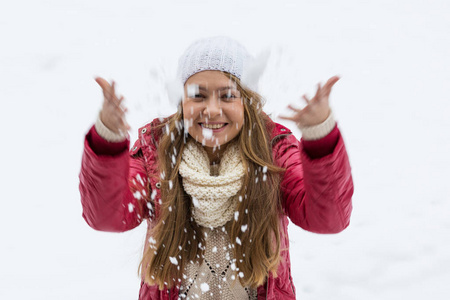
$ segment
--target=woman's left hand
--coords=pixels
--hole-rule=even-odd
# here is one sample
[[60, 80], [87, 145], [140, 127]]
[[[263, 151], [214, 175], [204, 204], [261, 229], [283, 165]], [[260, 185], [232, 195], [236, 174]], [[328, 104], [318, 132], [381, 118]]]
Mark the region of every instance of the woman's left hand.
[[278, 116], [282, 119], [294, 121], [298, 127], [307, 127], [317, 125], [325, 121], [328, 117], [331, 111], [329, 104], [329, 97], [331, 90], [333, 86], [340, 78], [337, 76], [333, 76], [327, 81], [322, 88], [319, 82], [317, 91], [315, 95], [312, 99], [308, 99], [304, 94], [303, 98], [308, 104], [302, 109], [298, 109], [289, 104], [288, 108], [294, 111], [294, 115], [290, 117], [284, 116]]

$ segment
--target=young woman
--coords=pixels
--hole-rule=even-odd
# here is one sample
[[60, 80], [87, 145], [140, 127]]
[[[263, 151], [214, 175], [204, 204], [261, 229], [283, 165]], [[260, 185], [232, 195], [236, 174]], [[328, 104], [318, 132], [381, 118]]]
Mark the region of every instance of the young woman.
[[304, 109], [291, 108], [294, 115], [283, 118], [292, 121], [302, 130], [302, 140], [298, 141], [288, 128], [274, 122], [262, 111], [262, 97], [242, 84], [241, 79], [249, 56], [240, 44], [228, 38], [217, 37], [200, 40], [189, 47], [179, 61], [179, 76], [184, 86], [184, 95], [176, 113], [165, 119], [156, 119], [139, 130], [139, 137], [130, 151], [126, 133], [129, 127], [124, 117], [123, 97], [116, 97], [114, 82], [110, 84], [102, 78], [95, 79], [103, 90], [104, 101], [98, 120], [86, 136], [80, 176], [80, 188], [84, 219], [95, 230], [119, 232], [130, 230], [146, 220], [148, 228], [145, 248], [140, 268], [142, 277], [139, 299], [295, 299], [295, 290], [291, 274], [289, 253], [288, 218], [295, 224], [306, 230], [318, 233], [338, 233], [349, 225], [353, 187], [350, 167], [343, 140], [331, 113], [328, 100], [332, 86], [338, 81], [338, 77], [331, 77], [323, 87], [319, 86], [313, 99], [304, 98], [308, 103]]

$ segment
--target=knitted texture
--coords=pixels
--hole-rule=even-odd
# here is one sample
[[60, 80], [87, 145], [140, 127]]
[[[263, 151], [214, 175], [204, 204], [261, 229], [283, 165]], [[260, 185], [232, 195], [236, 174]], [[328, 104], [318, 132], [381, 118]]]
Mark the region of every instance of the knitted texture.
[[256, 289], [246, 288], [242, 286], [239, 280], [239, 276], [243, 276], [236, 267], [236, 261], [230, 239], [224, 227], [221, 227], [212, 229], [208, 228], [202, 228], [205, 235], [205, 251], [203, 263], [190, 263], [186, 264], [181, 288], [180, 289], [180, 297], [183, 299], [215, 300], [219, 299], [224, 300], [252, 300], [257, 299]]
[[179, 168], [179, 172], [183, 179], [183, 185], [184, 189], [192, 198], [192, 213], [195, 220], [199, 225], [212, 228], [222, 226], [230, 220], [233, 216], [237, 206], [237, 200], [234, 196], [241, 189], [244, 170], [239, 151], [238, 146], [234, 144], [229, 145], [222, 156], [218, 172], [218, 176], [211, 176], [210, 165], [209, 159], [206, 152], [201, 145], [191, 140], [186, 145], [182, 154], [182, 159]]
[[227, 37], [213, 37], [196, 41], [190, 46], [188, 48], [180, 58], [178, 66], [178, 75], [182, 82], [184, 84], [190, 76], [202, 71], [209, 70], [217, 70], [226, 72], [232, 74], [241, 79], [245, 66], [250, 56], [244, 47], [236, 41]]
[[303, 127], [299, 126], [300, 131], [301, 129], [302, 134], [302, 138], [306, 140], [317, 140], [322, 138], [329, 134], [332, 131], [336, 124], [336, 122], [334, 118], [333, 113], [331, 112], [327, 119], [323, 122], [319, 124], [313, 126]]
[[103, 122], [101, 121], [100, 114], [99, 114], [96, 121], [95, 126], [95, 128], [98, 134], [104, 139], [109, 142], [121, 142], [125, 140], [126, 140], [128, 135], [112, 132], [109, 128], [105, 126]]

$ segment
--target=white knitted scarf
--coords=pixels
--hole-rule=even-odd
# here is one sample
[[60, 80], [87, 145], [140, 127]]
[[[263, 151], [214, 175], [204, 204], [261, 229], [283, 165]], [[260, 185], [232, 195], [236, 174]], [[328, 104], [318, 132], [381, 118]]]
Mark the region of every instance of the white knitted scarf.
[[221, 158], [219, 167], [218, 176], [210, 176], [210, 163], [206, 152], [201, 145], [193, 141], [189, 141], [184, 148], [180, 165], [179, 172], [183, 179], [183, 186], [186, 193], [190, 195], [192, 199], [192, 213], [195, 220], [201, 226], [213, 228], [225, 225], [233, 216], [237, 206], [236, 193], [241, 189], [244, 172], [244, 168], [241, 159], [238, 146], [234, 144], [229, 145]]

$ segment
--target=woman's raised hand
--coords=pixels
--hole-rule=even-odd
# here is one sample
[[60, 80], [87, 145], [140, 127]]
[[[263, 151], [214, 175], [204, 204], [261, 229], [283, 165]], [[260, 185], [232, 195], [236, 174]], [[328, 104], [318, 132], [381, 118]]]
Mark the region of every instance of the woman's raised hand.
[[281, 120], [282, 119], [294, 121], [299, 127], [307, 127], [317, 125], [325, 121], [328, 117], [331, 111], [329, 104], [329, 97], [331, 90], [333, 86], [340, 78], [337, 76], [333, 76], [327, 81], [322, 88], [319, 82], [315, 96], [311, 99], [307, 99], [306, 95], [303, 95], [303, 99], [308, 103], [303, 109], [296, 108], [291, 105], [288, 106], [295, 114], [289, 117], [285, 116], [280, 116]]
[[125, 115], [127, 109], [123, 105], [124, 96], [117, 97], [115, 91], [115, 82], [110, 83], [104, 79], [100, 77], [96, 77], [95, 80], [103, 90], [104, 99], [102, 107], [100, 114], [100, 119], [105, 126], [109, 129], [115, 133], [124, 135], [130, 128], [126, 120]]

